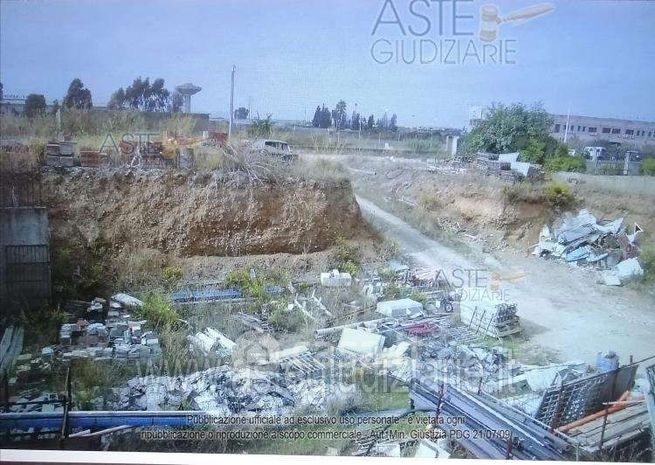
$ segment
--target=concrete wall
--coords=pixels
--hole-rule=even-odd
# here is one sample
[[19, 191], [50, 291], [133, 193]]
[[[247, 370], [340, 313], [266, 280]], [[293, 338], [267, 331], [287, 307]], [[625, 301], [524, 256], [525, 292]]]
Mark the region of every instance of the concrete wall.
[[[49, 226], [46, 208], [40, 207], [22, 207], [20, 208], [0, 208], [0, 299], [5, 300], [8, 296], [7, 249], [8, 246], [35, 245], [46, 245], [49, 252]], [[50, 290], [49, 278], [47, 283], [39, 284], [39, 286], [43, 286], [47, 285], [47, 289], [43, 288], [38, 290], [49, 294]], [[48, 266], [48, 277], [49, 275], [49, 264]]]

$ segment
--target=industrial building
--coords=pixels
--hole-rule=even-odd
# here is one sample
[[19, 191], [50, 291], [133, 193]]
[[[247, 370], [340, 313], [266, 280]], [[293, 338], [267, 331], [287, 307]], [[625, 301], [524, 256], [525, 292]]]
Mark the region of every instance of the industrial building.
[[597, 140], [604, 140], [641, 147], [650, 144], [655, 145], [655, 122], [593, 117], [574, 115], [560, 115], [552, 114], [553, 124], [550, 135], [561, 141], [569, 141], [575, 137], [584, 142], [591, 142]]

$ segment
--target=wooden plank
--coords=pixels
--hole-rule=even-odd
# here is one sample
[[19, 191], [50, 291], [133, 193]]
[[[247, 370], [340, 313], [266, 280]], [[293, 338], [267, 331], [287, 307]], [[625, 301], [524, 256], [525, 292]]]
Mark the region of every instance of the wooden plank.
[[[645, 429], [649, 427], [649, 423], [648, 418], [642, 418], [642, 420], [637, 422], [632, 422], [629, 424], [621, 424], [615, 425], [611, 428], [606, 428], [604, 438], [604, 442], [607, 443], [615, 439], [623, 441], [638, 434]], [[589, 445], [597, 445], [600, 441], [602, 434], [602, 429], [589, 434], [576, 437], [576, 439]]]
[[[626, 420], [646, 413], [646, 410], [642, 404], [637, 404], [639, 405], [631, 406], [608, 415], [607, 420], [607, 424], [621, 422]], [[570, 431], [568, 435], [573, 437], [579, 434], [584, 434], [598, 428], [602, 428], [604, 417], [600, 417], [586, 424], [578, 426]]]

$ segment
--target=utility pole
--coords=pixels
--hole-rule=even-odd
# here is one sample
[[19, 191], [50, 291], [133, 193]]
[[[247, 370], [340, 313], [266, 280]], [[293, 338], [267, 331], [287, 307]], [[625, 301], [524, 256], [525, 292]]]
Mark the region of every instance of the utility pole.
[[231, 83], [230, 106], [229, 124], [228, 131], [228, 140], [231, 140], [233, 122], [234, 114], [234, 91], [235, 75], [236, 67], [237, 66], [233, 65], [231, 76]]

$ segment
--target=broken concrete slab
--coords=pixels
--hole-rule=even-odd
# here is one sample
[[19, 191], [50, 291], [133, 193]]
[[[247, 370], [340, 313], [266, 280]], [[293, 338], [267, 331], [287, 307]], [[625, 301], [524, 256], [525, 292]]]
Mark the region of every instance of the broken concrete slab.
[[621, 286], [621, 281], [615, 271], [611, 270], [606, 270], [601, 273], [601, 277], [602, 283], [608, 286]]
[[352, 276], [348, 273], [339, 272], [337, 269], [335, 269], [327, 273], [321, 273], [320, 278], [320, 282], [322, 286], [331, 287], [349, 287], [352, 283]]
[[362, 330], [348, 328], [344, 328], [342, 332], [341, 337], [337, 346], [338, 350], [354, 354], [366, 356], [373, 356], [377, 355], [381, 352], [384, 345], [385, 338], [382, 335], [370, 333]]
[[643, 275], [644, 271], [639, 262], [637, 258], [630, 258], [619, 263], [614, 267], [617, 277], [623, 281], [628, 280], [635, 277]]
[[416, 458], [431, 458], [446, 459], [450, 458], [450, 453], [443, 448], [439, 446], [436, 442], [425, 439], [422, 439], [419, 444], [414, 456]]
[[397, 318], [400, 317], [415, 316], [423, 312], [423, 306], [421, 303], [411, 299], [406, 298], [402, 299], [379, 302], [377, 303], [376, 312], [385, 316]]
[[124, 293], [119, 293], [112, 296], [111, 300], [118, 303], [125, 308], [130, 309], [134, 309], [139, 308], [143, 306], [143, 302], [140, 300], [134, 297]]

